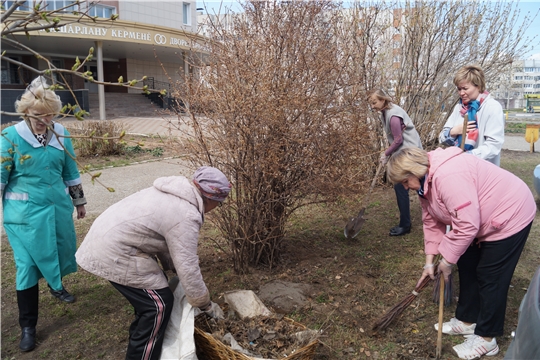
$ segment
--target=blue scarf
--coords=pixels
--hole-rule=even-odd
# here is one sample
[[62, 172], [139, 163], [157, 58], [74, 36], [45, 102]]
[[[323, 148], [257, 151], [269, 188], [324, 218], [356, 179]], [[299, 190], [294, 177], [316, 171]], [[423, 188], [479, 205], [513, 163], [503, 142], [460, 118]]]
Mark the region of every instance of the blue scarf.
[[[475, 122], [476, 129], [468, 132], [467, 136], [465, 141], [464, 150], [467, 151], [473, 150], [476, 146], [478, 138], [478, 125], [477, 112], [483, 103], [487, 98], [489, 96], [489, 92], [485, 91], [479, 95], [476, 100], [471, 101], [466, 105], [460, 100], [461, 109], [459, 111], [462, 118], [467, 112], [468, 116], [468, 120]], [[458, 135], [454, 144], [459, 147], [461, 142], [462, 135]]]

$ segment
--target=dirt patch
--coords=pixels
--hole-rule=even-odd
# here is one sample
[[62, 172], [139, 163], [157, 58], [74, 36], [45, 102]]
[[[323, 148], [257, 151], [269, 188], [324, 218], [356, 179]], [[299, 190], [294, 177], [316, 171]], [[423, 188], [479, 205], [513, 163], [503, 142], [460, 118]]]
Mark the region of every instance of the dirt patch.
[[[214, 241], [226, 248], [208, 216], [201, 233], [199, 251], [201, 268], [213, 300], [224, 306], [223, 293], [240, 289], [252, 290], [259, 295], [268, 283], [305, 284], [310, 287], [301, 291], [305, 299], [285, 315], [310, 329], [323, 331], [316, 359], [428, 359], [435, 356], [437, 332], [432, 328], [438, 317], [438, 309], [431, 299], [432, 286], [428, 286], [387, 330], [375, 336], [370, 336], [371, 326], [389, 309], [411, 293], [420, 275], [424, 259], [421, 214], [417, 198], [411, 195], [412, 229], [411, 234], [396, 238], [388, 236], [388, 230], [400, 220], [393, 189], [389, 186], [375, 188], [365, 215], [366, 222], [357, 238], [348, 241], [343, 235], [343, 227], [350, 216], [356, 214], [361, 200], [329, 206], [313, 206], [300, 210], [289, 222], [281, 261], [275, 269], [253, 268], [248, 275], [234, 275], [230, 255], [220, 251]], [[37, 329], [38, 347], [31, 353], [21, 353], [18, 349], [20, 332], [15, 289], [15, 268], [11, 249], [4, 236], [2, 240], [1, 264], [2, 278], [1, 359], [90, 359], [124, 359], [127, 345], [128, 329], [133, 317], [133, 308], [109, 283], [82, 270], [65, 278], [64, 285], [78, 298], [74, 304], [62, 304], [50, 295], [44, 282], [40, 282], [40, 316]], [[513, 278], [508, 299], [504, 336], [496, 339], [502, 351], [489, 359], [501, 360], [510, 342], [510, 333], [515, 329], [520, 301], [540, 260], [540, 215], [538, 215]], [[503, 151], [502, 166], [520, 176], [532, 186], [532, 172], [538, 161], [538, 153]], [[444, 359], [456, 359], [448, 350], [462, 338], [445, 336], [442, 341], [445, 347]], [[93, 219], [89, 218], [76, 223], [79, 242], [83, 239]], [[444, 319], [450, 319], [456, 310], [454, 305], [445, 309]], [[279, 307], [265, 300], [267, 306], [274, 311]]]

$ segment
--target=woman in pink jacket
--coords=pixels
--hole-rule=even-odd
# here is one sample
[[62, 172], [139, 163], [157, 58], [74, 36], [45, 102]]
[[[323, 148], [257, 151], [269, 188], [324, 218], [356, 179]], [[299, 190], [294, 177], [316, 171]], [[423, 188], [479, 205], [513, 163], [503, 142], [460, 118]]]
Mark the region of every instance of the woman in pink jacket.
[[[443, 324], [443, 333], [451, 335], [466, 335], [465, 342], [453, 347], [456, 354], [463, 359], [470, 359], [486, 355], [496, 355], [499, 350], [495, 337], [502, 336], [508, 290], [513, 273], [528, 236], [536, 211], [536, 205], [531, 191], [523, 181], [511, 173], [477, 157], [470, 155], [455, 147], [428, 152], [417, 148], [404, 148], [395, 153], [388, 162], [388, 175], [391, 181], [418, 192], [423, 211], [426, 263], [419, 283], [427, 276], [434, 278], [434, 259], [437, 254], [443, 255], [439, 267], [447, 281], [454, 263], [458, 265], [460, 289], [455, 317]], [[446, 225], [452, 225], [452, 231], [446, 233]]]

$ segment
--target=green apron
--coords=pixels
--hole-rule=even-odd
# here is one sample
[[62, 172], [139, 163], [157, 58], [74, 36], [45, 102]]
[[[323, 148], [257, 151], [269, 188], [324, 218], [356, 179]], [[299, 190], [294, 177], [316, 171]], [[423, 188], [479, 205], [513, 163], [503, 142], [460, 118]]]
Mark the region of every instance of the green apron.
[[[54, 290], [62, 289], [62, 277], [77, 270], [74, 254], [76, 250], [76, 237], [73, 220], [73, 204], [68, 191], [68, 186], [80, 184], [81, 180], [75, 161], [69, 157], [60, 144], [61, 142], [70, 153], [74, 154], [71, 139], [62, 137], [58, 139], [54, 135], [45, 148], [36, 140], [24, 120], [2, 131], [1, 146], [2, 163], [0, 168], [3, 202], [4, 227], [14, 254], [17, 269], [16, 282], [17, 291], [27, 289], [37, 284], [42, 276]], [[53, 127], [58, 134], [70, 135], [63, 126], [56, 123]], [[21, 163], [21, 158], [24, 154], [32, 156]]]

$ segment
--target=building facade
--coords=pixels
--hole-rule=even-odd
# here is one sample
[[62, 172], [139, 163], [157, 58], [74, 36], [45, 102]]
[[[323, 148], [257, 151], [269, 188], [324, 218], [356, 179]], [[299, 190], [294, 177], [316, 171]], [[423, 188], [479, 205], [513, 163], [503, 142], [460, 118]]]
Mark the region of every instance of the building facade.
[[[197, 20], [196, 1], [187, 0], [171, 1], [155, 1], [103, 0], [98, 3], [86, 0], [77, 3], [67, 0], [46, 0], [41, 2], [46, 11], [56, 10], [49, 17], [59, 16], [63, 25], [58, 31], [32, 31], [27, 38], [22, 32], [15, 37], [24, 47], [16, 47], [12, 42], [2, 39], [2, 48], [5, 57], [9, 57], [39, 70], [44, 70], [48, 68], [47, 62], [38, 58], [24, 48], [29, 48], [47, 59], [58, 68], [70, 69], [76, 64], [77, 58], [82, 62], [88, 55], [90, 48], [94, 48], [93, 58], [85, 64], [81, 70], [91, 72], [94, 79], [107, 82], [117, 82], [121, 75], [125, 82], [147, 76], [151, 88], [171, 90], [173, 86], [179, 86], [185, 76], [194, 71], [192, 59], [205, 52], [204, 37], [197, 35]], [[85, 89], [90, 93], [100, 93], [100, 114], [103, 97], [109, 92], [141, 93], [141, 90], [123, 87], [98, 85], [79, 77], [68, 74], [62, 78], [58, 75], [54, 75], [58, 81], [67, 83], [73, 90]], [[1, 70], [2, 89], [23, 89], [36, 75], [2, 59]], [[24, 18], [39, 1], [28, 1], [9, 17], [10, 21]], [[14, 1], [6, 1], [4, 6], [7, 10]], [[116, 20], [111, 20], [111, 16], [118, 16]]]
[[510, 70], [507, 74], [501, 74], [501, 77], [498, 89], [494, 91], [495, 98], [499, 100], [505, 109], [523, 109], [528, 110], [528, 98], [540, 98], [540, 60], [519, 60], [514, 62]]

